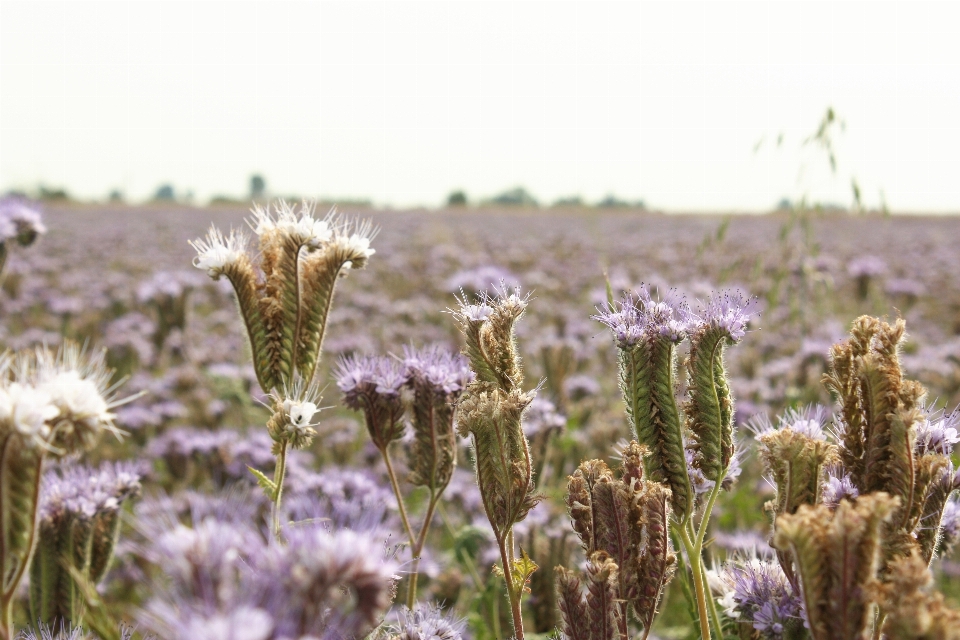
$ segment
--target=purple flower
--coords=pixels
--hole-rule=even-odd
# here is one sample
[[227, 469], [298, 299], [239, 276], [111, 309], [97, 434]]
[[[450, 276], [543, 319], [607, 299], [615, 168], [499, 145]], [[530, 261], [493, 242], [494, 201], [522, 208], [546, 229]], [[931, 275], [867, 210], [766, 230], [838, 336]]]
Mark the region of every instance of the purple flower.
[[606, 325], [613, 331], [616, 342], [622, 347], [631, 347], [644, 338], [665, 338], [671, 342], [680, 342], [686, 335], [687, 329], [692, 319], [688, 306], [681, 296], [672, 288], [662, 300], [655, 300], [645, 286], [635, 295], [626, 295], [619, 304], [615, 304], [604, 309], [598, 309], [599, 313], [591, 318]]
[[85, 466], [61, 466], [46, 473], [42, 481], [38, 517], [41, 522], [52, 522], [69, 515], [91, 518], [100, 513], [118, 510], [125, 499], [140, 493], [142, 465], [130, 462], [108, 462], [95, 469]]
[[344, 394], [344, 403], [353, 410], [360, 410], [364, 407], [363, 403], [376, 394], [391, 396], [397, 396], [407, 379], [400, 364], [392, 358], [373, 356], [349, 356], [340, 360], [336, 373], [338, 387]]
[[474, 378], [474, 373], [470, 370], [468, 360], [461, 355], [450, 352], [438, 346], [429, 347], [418, 350], [404, 346], [403, 373], [409, 381], [418, 387], [425, 385], [431, 387], [435, 393], [442, 395], [458, 394], [463, 391]]
[[727, 335], [731, 340], [738, 341], [746, 334], [746, 327], [755, 311], [757, 303], [755, 298], [745, 298], [740, 292], [732, 291], [715, 293], [700, 309], [696, 319], [692, 321], [690, 330], [709, 328], [718, 329]]
[[854, 485], [850, 476], [845, 474], [840, 476], [836, 475], [839, 471], [836, 469], [830, 469], [827, 473], [827, 477], [822, 488], [822, 492], [821, 499], [823, 504], [831, 508], [836, 508], [842, 499], [855, 500], [859, 495], [859, 491]]
[[956, 410], [950, 413], [941, 410], [929, 414], [917, 427], [915, 449], [918, 455], [923, 455], [927, 453], [936, 453], [946, 456], [950, 456], [954, 447], [960, 440], [960, 435], [957, 428], [960, 423], [960, 411]]
[[946, 502], [942, 515], [941, 522], [941, 531], [943, 538], [943, 547], [950, 548], [960, 540], [960, 502], [955, 498]]
[[849, 276], [857, 278], [878, 276], [887, 272], [887, 265], [883, 259], [873, 255], [865, 255], [853, 259], [847, 264], [847, 269]]
[[384, 543], [371, 534], [342, 530], [331, 533], [316, 527], [293, 527], [285, 530], [286, 544], [271, 544], [258, 566], [255, 589], [260, 593], [256, 600], [275, 617], [275, 637], [300, 638], [308, 634], [318, 635], [333, 628], [346, 637], [362, 635], [373, 628], [390, 606], [399, 566], [387, 553]]
[[343, 393], [343, 403], [351, 409], [363, 411], [368, 432], [375, 445], [382, 450], [391, 442], [403, 436], [405, 426], [402, 420], [404, 405], [400, 392], [408, 380], [401, 363], [392, 358], [371, 356], [351, 356], [340, 360], [336, 373], [338, 387]]
[[725, 594], [720, 600], [728, 615], [743, 622], [750, 622], [764, 640], [780, 640], [786, 624], [792, 620], [799, 622], [801, 615], [801, 598], [795, 593], [777, 561], [751, 559], [742, 563], [726, 565], [720, 575], [720, 580]]
[[395, 632], [391, 637], [395, 640], [461, 640], [467, 622], [452, 615], [446, 615], [439, 606], [431, 604], [418, 604], [413, 612], [407, 609], [402, 610], [400, 615], [402, 619]]

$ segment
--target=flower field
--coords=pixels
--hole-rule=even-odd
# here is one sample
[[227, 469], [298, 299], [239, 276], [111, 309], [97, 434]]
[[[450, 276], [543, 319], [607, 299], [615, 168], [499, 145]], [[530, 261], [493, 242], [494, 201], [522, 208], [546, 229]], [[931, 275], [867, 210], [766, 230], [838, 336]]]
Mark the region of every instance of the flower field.
[[[950, 555], [960, 532], [956, 474], [960, 388], [960, 217], [866, 216], [795, 210], [760, 216], [665, 215], [633, 209], [453, 209], [441, 211], [348, 210], [333, 218], [297, 206], [254, 214], [241, 209], [50, 205], [41, 212], [45, 234], [25, 247], [1, 224], [6, 259], [0, 296], [0, 343], [12, 352], [31, 352], [37, 363], [7, 362], [0, 411], [5, 437], [36, 458], [37, 506], [19, 507], [29, 492], [12, 479], [1, 481], [5, 621], [26, 634], [38, 618], [67, 637], [274, 640], [304, 638], [619, 638], [958, 638], [960, 559]], [[96, 389], [74, 385], [73, 412], [38, 417], [29, 442], [17, 410], [53, 376], [75, 374]], [[93, 362], [103, 381], [62, 355], [72, 349]], [[201, 241], [212, 224], [225, 235]]]

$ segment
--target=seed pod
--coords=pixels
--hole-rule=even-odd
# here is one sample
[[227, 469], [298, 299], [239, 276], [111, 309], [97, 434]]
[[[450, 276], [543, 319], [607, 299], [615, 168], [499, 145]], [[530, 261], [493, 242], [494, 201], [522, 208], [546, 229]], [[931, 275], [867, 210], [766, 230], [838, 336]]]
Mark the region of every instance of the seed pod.
[[801, 505], [795, 514], [779, 516], [772, 545], [780, 551], [790, 553], [800, 581], [809, 628], [814, 640], [849, 640], [868, 637], [873, 614], [873, 603], [867, 592], [876, 579], [881, 555], [882, 528], [897, 508], [899, 500], [883, 492], [859, 497], [855, 503], [843, 500], [834, 512], [824, 505], [815, 506]]

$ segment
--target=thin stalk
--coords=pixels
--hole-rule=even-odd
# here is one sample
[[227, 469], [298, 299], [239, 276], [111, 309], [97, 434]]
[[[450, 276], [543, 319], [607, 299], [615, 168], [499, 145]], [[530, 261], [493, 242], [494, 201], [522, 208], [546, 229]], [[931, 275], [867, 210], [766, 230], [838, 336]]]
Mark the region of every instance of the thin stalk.
[[721, 487], [721, 481], [726, 473], [725, 469], [715, 483], [704, 510], [696, 537], [695, 542], [695, 549], [702, 550], [703, 541], [709, 524], [710, 517]]
[[875, 619], [875, 625], [873, 633], [873, 640], [880, 640], [882, 637], [882, 630], [885, 622], [886, 614], [878, 610]]
[[416, 595], [420, 557], [431, 523], [439, 496], [437, 492], [431, 491], [431, 494], [425, 518], [413, 548], [413, 568], [408, 589], [407, 607], [412, 611], [416, 600]]
[[388, 449], [386, 446], [380, 450], [381, 454], [386, 466], [390, 482], [394, 492], [404, 529], [407, 534], [411, 547], [415, 545], [416, 539], [413, 534], [406, 511], [396, 476], [389, 453]]
[[285, 438], [281, 443], [280, 451], [277, 456], [277, 460], [274, 477], [274, 485], [276, 489], [273, 507], [273, 525], [275, 536], [279, 539], [281, 530], [280, 519], [280, 509], [283, 485], [286, 473], [286, 462], [288, 446], [288, 442]]
[[710, 591], [709, 584], [706, 574], [706, 568], [705, 564], [701, 564], [703, 579], [706, 589], [706, 591], [708, 608], [714, 633], [716, 634], [718, 639], [722, 639], [724, 637], [720, 620], [721, 620], [717, 608], [715, 599]]
[[[694, 544], [694, 550], [697, 554], [698, 558], [702, 559], [702, 554], [703, 544], [711, 515], [721, 488], [720, 479], [726, 475], [726, 469], [724, 469], [710, 494], [704, 510]], [[702, 580], [705, 586], [707, 603], [710, 610], [710, 619], [719, 640], [723, 638], [722, 630], [720, 627], [720, 620], [713, 597], [709, 592], [709, 586], [706, 579], [706, 569], [701, 561]], [[688, 534], [693, 534], [692, 521], [691, 520]]]
[[[521, 594], [514, 593], [513, 582], [512, 549], [508, 552], [505, 538], [500, 538], [498, 541], [503, 567], [504, 578], [506, 583], [509, 603], [510, 603], [516, 640], [524, 640], [520, 598]], [[512, 527], [507, 535], [512, 539]]]
[[702, 561], [699, 550], [695, 549], [694, 543], [686, 527], [678, 527], [681, 539], [687, 554], [693, 576], [698, 613], [700, 630], [702, 640], [711, 640], [711, 632], [706, 600], [704, 575], [702, 567]]
[[0, 640], [13, 640], [13, 623], [12, 609], [13, 593], [8, 596], [4, 596], [0, 602]]

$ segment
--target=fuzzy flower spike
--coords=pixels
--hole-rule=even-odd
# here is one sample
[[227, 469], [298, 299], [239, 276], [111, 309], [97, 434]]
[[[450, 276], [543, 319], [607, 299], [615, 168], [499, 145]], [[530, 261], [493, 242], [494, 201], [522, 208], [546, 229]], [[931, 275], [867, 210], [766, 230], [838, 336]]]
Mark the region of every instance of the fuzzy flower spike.
[[247, 252], [247, 239], [241, 231], [232, 231], [226, 236], [213, 227], [205, 238], [190, 242], [199, 254], [193, 264], [215, 279], [225, 275], [234, 287], [250, 343], [258, 380], [265, 391], [280, 389], [297, 375], [311, 382], [319, 358], [323, 337], [337, 279], [350, 268], [362, 268], [373, 253], [370, 243], [377, 231], [367, 222], [353, 222], [332, 211], [322, 219], [315, 217], [312, 203], [304, 202], [297, 208], [281, 200], [271, 207], [255, 205], [248, 223], [257, 238], [259, 257], [256, 263]]
[[687, 362], [689, 379], [688, 400], [685, 405], [686, 425], [693, 439], [691, 447], [695, 452], [694, 467], [701, 471], [707, 480], [721, 483], [734, 456], [733, 425], [734, 407], [723, 359], [725, 347], [739, 342], [744, 336], [753, 311], [754, 301], [743, 297], [739, 293], [721, 292], [711, 297], [689, 324], [690, 350]]
[[263, 390], [272, 394], [274, 414], [268, 426], [277, 459], [274, 479], [270, 480], [261, 472], [251, 469], [275, 506], [274, 523], [279, 532], [279, 505], [284, 474], [287, 447], [301, 448], [307, 446], [315, 435], [311, 421], [317, 403], [300, 396], [310, 395], [337, 280], [353, 268], [362, 268], [373, 253], [370, 242], [377, 233], [368, 222], [351, 222], [332, 211], [321, 220], [314, 216], [314, 204], [303, 202], [298, 209], [282, 200], [269, 207], [254, 206], [249, 224], [258, 240], [259, 255], [256, 264], [245, 251], [246, 241], [242, 233], [233, 231], [226, 238], [214, 227], [205, 239], [190, 243], [199, 252], [194, 264], [215, 279], [225, 274], [235, 290], [240, 313], [246, 328], [258, 382]]
[[521, 424], [523, 413], [535, 397], [535, 391], [522, 391], [523, 375], [515, 338], [515, 324], [524, 315], [529, 298], [502, 285], [494, 298], [480, 293], [478, 304], [468, 304], [462, 299], [459, 310], [452, 312], [467, 342], [464, 351], [475, 377], [467, 386], [457, 407], [457, 429], [461, 436], [473, 436], [477, 479], [485, 511], [498, 543], [517, 639], [522, 640], [523, 634], [520, 600], [525, 584], [537, 566], [524, 554], [515, 558], [512, 532], [514, 524], [523, 520], [540, 499], [534, 492], [533, 468], [528, 443]]
[[127, 400], [116, 398], [116, 387], [109, 384], [112, 373], [105, 365], [103, 353], [91, 355], [77, 344], [67, 341], [57, 353], [45, 348], [21, 352], [10, 366], [8, 358], [0, 358], [0, 474], [0, 517], [2, 544], [0, 548], [0, 638], [12, 638], [10, 604], [29, 563], [35, 547], [39, 490], [43, 460], [49, 452], [58, 455], [82, 452], [93, 447], [103, 432], [120, 433], [113, 423], [112, 409]]
[[650, 451], [645, 460], [646, 471], [654, 482], [666, 482], [671, 491], [673, 514], [682, 521], [692, 512], [693, 493], [687, 472], [680, 416], [674, 392], [676, 381], [676, 345], [684, 339], [687, 326], [693, 318], [684, 300], [672, 290], [661, 300], [655, 300], [646, 287], [635, 296], [626, 295], [619, 304], [612, 305], [592, 318], [611, 328], [617, 346], [619, 371], [618, 381], [622, 392], [628, 418], [639, 442]]
[[52, 626], [57, 622], [79, 624], [83, 601], [80, 589], [71, 575], [71, 569], [80, 573], [90, 585], [95, 585], [101, 581], [109, 568], [118, 539], [121, 518], [119, 512], [125, 500], [140, 494], [140, 469], [135, 463], [104, 463], [98, 470], [80, 466], [65, 466], [45, 474], [41, 493], [39, 515], [39, 541], [31, 566], [30, 589], [30, 604], [31, 618]]

